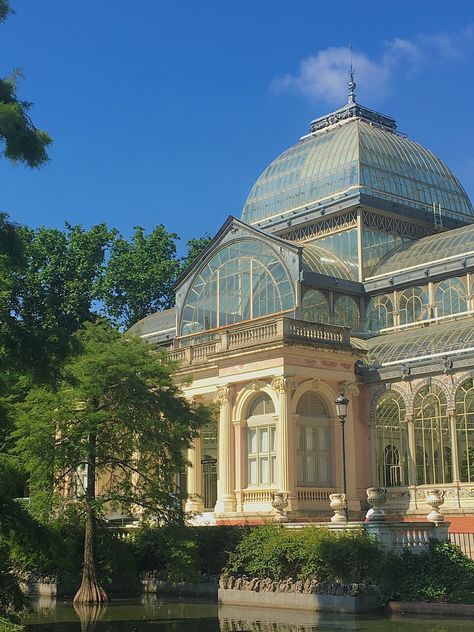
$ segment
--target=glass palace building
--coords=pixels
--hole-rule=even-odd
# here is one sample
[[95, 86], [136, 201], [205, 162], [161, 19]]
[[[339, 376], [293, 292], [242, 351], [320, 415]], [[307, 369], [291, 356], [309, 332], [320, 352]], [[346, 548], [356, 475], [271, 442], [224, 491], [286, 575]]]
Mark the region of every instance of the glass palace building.
[[265, 168], [247, 197], [240, 220], [229, 216], [210, 245], [176, 283], [176, 308], [149, 316], [132, 328], [147, 340], [168, 347], [177, 364], [177, 378], [190, 377], [183, 389], [188, 397], [216, 404], [216, 421], [204, 429], [187, 456], [190, 464], [186, 474], [187, 508], [209, 522], [258, 522], [275, 516], [271, 503], [274, 492], [287, 493], [289, 520], [315, 520], [330, 516], [329, 493], [342, 490], [341, 436], [333, 400], [342, 392], [350, 401], [346, 425], [348, 509], [354, 519], [366, 513], [366, 487], [379, 486], [387, 488], [387, 514], [411, 520], [426, 515], [425, 491], [434, 486], [445, 490], [444, 513], [462, 530], [473, 531], [474, 521], [474, 209], [465, 191], [451, 170], [429, 150], [397, 132], [395, 120], [357, 104], [352, 87], [348, 104], [312, 122], [308, 133]]

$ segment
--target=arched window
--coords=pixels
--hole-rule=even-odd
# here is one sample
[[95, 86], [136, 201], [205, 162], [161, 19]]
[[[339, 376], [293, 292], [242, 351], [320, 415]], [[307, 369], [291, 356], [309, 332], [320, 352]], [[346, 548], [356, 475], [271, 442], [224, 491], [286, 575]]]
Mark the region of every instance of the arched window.
[[247, 484], [251, 487], [267, 487], [276, 485], [276, 426], [274, 416], [274, 407], [271, 398], [265, 393], [259, 393], [250, 405], [247, 420], [247, 460], [248, 464], [247, 473]]
[[297, 429], [297, 469], [299, 486], [329, 486], [332, 480], [330, 462], [331, 440], [331, 422], [323, 402], [317, 394], [308, 391], [299, 399], [296, 411], [298, 416]]
[[452, 467], [451, 448], [450, 425], [447, 413], [447, 402], [443, 391], [435, 385], [422, 387], [416, 395], [414, 401], [414, 426], [415, 434], [417, 481], [417, 485], [447, 483], [452, 482]]
[[401, 396], [394, 391], [383, 394], [377, 403], [375, 414], [375, 426], [374, 430], [376, 467], [378, 484], [385, 487], [408, 485], [408, 436], [405, 405]]
[[317, 290], [310, 289], [305, 291], [302, 301], [302, 305], [303, 319], [312, 322], [329, 323], [329, 304], [324, 294]]
[[369, 303], [366, 314], [366, 326], [368, 331], [375, 332], [385, 328], [393, 327], [394, 322], [393, 315], [393, 303], [390, 297], [386, 295], [380, 295], [372, 298]]
[[474, 381], [471, 377], [461, 385], [456, 394], [456, 429], [459, 461], [460, 479], [463, 482], [474, 482]]
[[404, 290], [399, 299], [400, 324], [405, 324], [419, 322], [429, 318], [428, 295], [426, 291], [421, 287], [415, 286]]
[[338, 298], [335, 304], [334, 312], [335, 318], [335, 324], [349, 327], [356, 329], [359, 327], [360, 315], [358, 304], [352, 297], [343, 295]]
[[437, 316], [442, 317], [467, 311], [467, 294], [465, 284], [458, 278], [451, 278], [443, 281], [439, 284], [435, 294], [435, 300], [437, 307]]
[[293, 285], [281, 261], [270, 247], [262, 242], [244, 239], [222, 247], [198, 272], [187, 294], [181, 318], [181, 335], [185, 335], [216, 328], [254, 318], [293, 309], [294, 305]]

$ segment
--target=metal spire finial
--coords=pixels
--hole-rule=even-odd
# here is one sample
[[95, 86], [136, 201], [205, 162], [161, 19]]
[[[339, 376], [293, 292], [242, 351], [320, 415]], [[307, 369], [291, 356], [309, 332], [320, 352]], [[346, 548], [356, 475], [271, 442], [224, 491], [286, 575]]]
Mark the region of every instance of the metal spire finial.
[[348, 103], [351, 104], [356, 102], [356, 96], [355, 92], [356, 84], [354, 80], [354, 74], [355, 74], [353, 66], [353, 56], [352, 43], [349, 47], [350, 49], [350, 61], [349, 80], [349, 84]]

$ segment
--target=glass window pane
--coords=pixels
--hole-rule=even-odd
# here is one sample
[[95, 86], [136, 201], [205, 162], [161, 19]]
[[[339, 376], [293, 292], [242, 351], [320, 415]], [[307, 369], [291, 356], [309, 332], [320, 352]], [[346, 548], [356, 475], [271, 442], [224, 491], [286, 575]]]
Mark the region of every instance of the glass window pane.
[[263, 484], [267, 484], [270, 482], [269, 477], [269, 459], [267, 458], [261, 458], [260, 461], [260, 483]]
[[257, 452], [257, 434], [255, 429], [248, 429], [248, 452], [252, 454], [258, 453]]
[[252, 485], [257, 485], [258, 481], [257, 478], [257, 463], [256, 459], [249, 459], [249, 484]]
[[268, 428], [261, 428], [259, 431], [259, 439], [260, 437], [259, 446], [259, 451], [262, 452], [268, 452], [269, 445], [268, 438]]

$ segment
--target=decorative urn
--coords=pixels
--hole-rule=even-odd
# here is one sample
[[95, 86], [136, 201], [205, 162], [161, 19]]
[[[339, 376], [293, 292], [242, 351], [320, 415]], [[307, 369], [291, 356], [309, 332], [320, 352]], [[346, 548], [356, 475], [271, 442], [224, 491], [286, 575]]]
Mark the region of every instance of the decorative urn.
[[284, 512], [288, 505], [288, 495], [283, 492], [272, 492], [271, 496], [272, 500], [271, 505], [276, 515], [276, 520], [280, 522], [286, 522], [288, 519]]
[[426, 502], [433, 510], [427, 515], [427, 519], [431, 522], [437, 524], [444, 521], [444, 515], [439, 511], [439, 507], [444, 503], [444, 499], [445, 493], [443, 489], [433, 488], [425, 491], [425, 498]]
[[347, 519], [345, 511], [346, 507], [346, 498], [345, 494], [341, 493], [333, 493], [329, 495], [331, 509], [334, 511], [334, 515], [331, 518], [331, 522], [336, 523], [343, 523], [347, 522]]
[[369, 505], [371, 506], [366, 515], [366, 521], [385, 521], [385, 513], [382, 507], [386, 502], [386, 492], [385, 488], [379, 487], [371, 487], [366, 489], [367, 500]]

